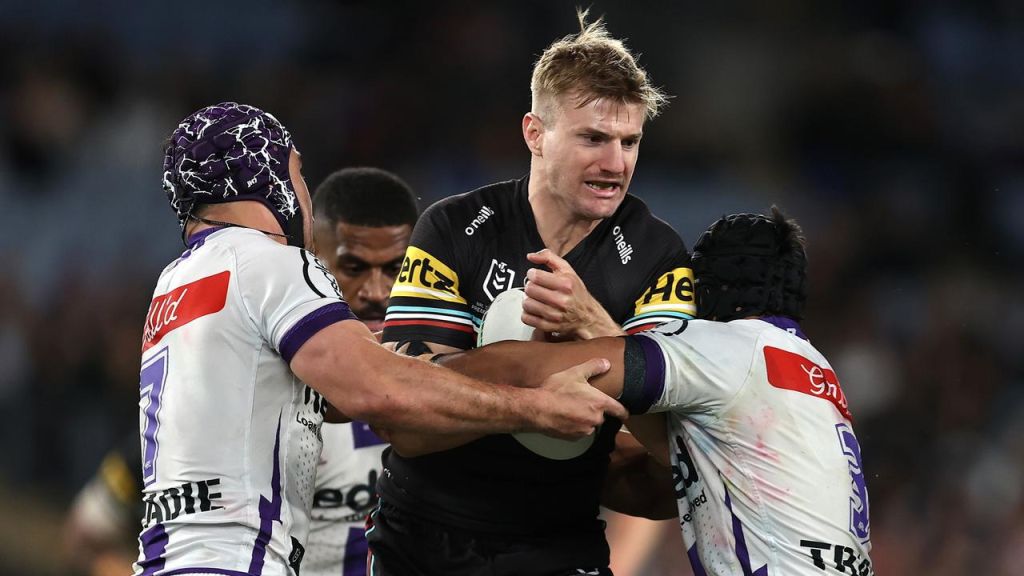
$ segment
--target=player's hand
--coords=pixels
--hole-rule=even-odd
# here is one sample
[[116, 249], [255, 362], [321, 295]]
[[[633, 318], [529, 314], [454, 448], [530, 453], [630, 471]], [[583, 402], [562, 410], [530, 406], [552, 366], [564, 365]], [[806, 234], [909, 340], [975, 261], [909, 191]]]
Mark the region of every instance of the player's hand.
[[549, 270], [534, 268], [527, 272], [528, 281], [525, 287], [526, 298], [523, 304], [522, 322], [547, 333], [555, 333], [558, 338], [588, 339], [603, 336], [615, 336], [623, 334], [622, 330], [610, 317], [601, 305], [589, 292], [577, 274], [567, 262], [549, 249], [545, 249], [538, 252], [528, 254], [527, 258], [533, 263], [547, 267]]
[[595, 358], [583, 363], [548, 377], [537, 391], [541, 393], [539, 405], [535, 413], [535, 421], [539, 432], [555, 437], [570, 440], [580, 438], [594, 432], [595, 428], [604, 422], [606, 414], [624, 420], [628, 418], [628, 412], [620, 403], [589, 384], [589, 379], [604, 373], [610, 368], [610, 362], [602, 358]]

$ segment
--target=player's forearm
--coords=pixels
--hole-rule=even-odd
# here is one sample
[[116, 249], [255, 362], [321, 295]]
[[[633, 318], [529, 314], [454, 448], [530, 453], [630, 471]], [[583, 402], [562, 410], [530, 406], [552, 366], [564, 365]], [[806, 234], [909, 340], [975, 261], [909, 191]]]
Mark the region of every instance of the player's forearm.
[[296, 375], [322, 393], [333, 406], [348, 417], [386, 428], [416, 431], [428, 430], [439, 433], [502, 433], [531, 429], [543, 395], [502, 385], [492, 385], [469, 378], [427, 363], [390, 352], [374, 342], [368, 330], [356, 321], [344, 321], [327, 327], [307, 341], [294, 356], [291, 365]]
[[678, 511], [670, 468], [661, 464], [641, 445], [626, 432], [620, 432], [616, 439], [616, 448], [611, 457], [602, 495], [602, 505], [621, 513], [656, 520], [661, 520], [677, 517]]
[[351, 417], [393, 430], [416, 433], [430, 432], [439, 434], [492, 433], [513, 432], [531, 428], [530, 411], [535, 402], [528, 390], [517, 390], [503, 384], [487, 384], [422, 361], [383, 351], [372, 351], [376, 360], [364, 358], [365, 367], [354, 372], [368, 374], [369, 384], [356, 394], [343, 400], [338, 409]]
[[[519, 387], [538, 387], [546, 376], [568, 367], [573, 364], [549, 361], [545, 354], [553, 345], [536, 342], [524, 342], [506, 341], [466, 351], [452, 352], [436, 357], [435, 363], [472, 378], [488, 382], [502, 382]], [[530, 363], [531, 354], [537, 358], [537, 362]]]
[[[429, 431], [442, 434], [488, 434], [527, 431], [543, 433], [566, 439], [578, 438], [589, 433], [609, 415], [624, 419], [627, 414], [622, 405], [595, 390], [588, 382], [597, 375], [617, 372], [621, 389], [621, 364], [610, 371], [608, 358], [616, 355], [614, 348], [618, 339], [603, 339], [612, 343], [608, 355], [600, 345], [589, 356], [568, 365], [571, 369], [551, 376], [543, 388], [517, 388], [499, 383], [489, 384], [428, 363], [396, 354], [375, 343], [364, 325], [353, 319], [327, 326], [308, 339], [293, 356], [290, 367], [298, 377], [324, 395], [333, 406], [349, 417], [385, 428], [414, 431]], [[618, 342], [618, 356], [622, 355], [622, 344]], [[498, 382], [504, 381], [508, 375], [499, 375]]]
[[632, 437], [641, 444], [655, 461], [665, 468], [671, 467], [669, 444], [669, 438], [665, 412], [639, 415], [630, 416], [628, 423], [628, 430]]
[[613, 337], [626, 335], [626, 333], [619, 324], [612, 319], [605, 310], [599, 308], [599, 313], [597, 313], [590, 323], [581, 327], [575, 334], [576, 338], [582, 340], [588, 340], [601, 337]]
[[602, 337], [610, 337], [621, 336], [626, 334], [618, 323], [613, 320], [605, 308], [594, 297], [585, 292], [587, 304], [584, 308], [584, 312], [578, 326], [573, 331], [574, 338], [578, 340], [589, 340]]
[[374, 414], [376, 420], [394, 429], [413, 432], [429, 432], [441, 434], [479, 434], [516, 432], [533, 427], [532, 413], [536, 406], [533, 391], [516, 389], [501, 383], [486, 383], [418, 360], [402, 358], [393, 375], [394, 394], [387, 397], [377, 397], [380, 401]]
[[608, 358], [611, 363], [611, 370], [592, 379], [591, 384], [612, 397], [618, 397], [622, 390], [624, 345], [619, 338], [606, 338], [592, 341], [556, 343], [505, 341], [475, 349], [443, 356], [437, 361], [441, 365], [476, 379], [492, 382], [502, 382], [521, 387], [537, 387], [550, 375], [586, 361], [591, 358]]
[[656, 520], [663, 520], [678, 517], [678, 509], [669, 482], [671, 477], [670, 470], [657, 463], [648, 455], [643, 462], [635, 463], [635, 469], [607, 479], [602, 504], [608, 508], [624, 514]]

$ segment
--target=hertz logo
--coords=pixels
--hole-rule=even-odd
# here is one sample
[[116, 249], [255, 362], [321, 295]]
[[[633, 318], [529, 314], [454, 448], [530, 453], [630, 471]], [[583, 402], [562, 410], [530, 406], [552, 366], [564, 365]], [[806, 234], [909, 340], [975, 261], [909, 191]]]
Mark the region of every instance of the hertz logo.
[[430, 298], [452, 302], [466, 303], [459, 293], [459, 282], [457, 274], [449, 267], [441, 261], [425, 251], [414, 246], [410, 246], [407, 251], [399, 274], [392, 291], [391, 297], [402, 296], [424, 298]]
[[649, 312], [673, 310], [694, 316], [696, 312], [694, 294], [693, 273], [689, 268], [681, 267], [667, 272], [660, 277], [636, 302], [635, 315]]
[[403, 263], [399, 277], [399, 282], [414, 284], [447, 292], [453, 293], [454, 279], [432, 265], [432, 258], [413, 259], [406, 256]]

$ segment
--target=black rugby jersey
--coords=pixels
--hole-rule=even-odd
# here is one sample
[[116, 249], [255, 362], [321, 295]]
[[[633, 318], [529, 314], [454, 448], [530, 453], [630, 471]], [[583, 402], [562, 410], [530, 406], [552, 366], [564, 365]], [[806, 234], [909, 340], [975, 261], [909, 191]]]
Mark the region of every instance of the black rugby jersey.
[[[527, 536], [568, 529], [593, 533], [607, 554], [602, 528], [597, 518], [601, 487], [620, 422], [612, 419], [603, 426], [594, 444], [581, 456], [560, 462], [531, 452], [510, 435], [489, 436], [449, 451], [406, 459], [389, 450], [379, 488], [384, 499], [410, 513], [468, 530]], [[525, 255], [544, 248], [527, 195], [527, 178], [495, 184], [436, 202], [423, 215], [416, 226], [399, 275], [393, 287], [383, 335], [384, 342], [418, 340], [468, 349], [474, 347], [481, 318], [499, 292], [524, 285], [527, 270], [534, 266]], [[671, 226], [653, 216], [642, 201], [628, 194], [614, 215], [603, 221], [564, 257], [612, 318], [631, 333], [676, 318], [690, 318], [695, 312], [692, 278], [685, 246]]]

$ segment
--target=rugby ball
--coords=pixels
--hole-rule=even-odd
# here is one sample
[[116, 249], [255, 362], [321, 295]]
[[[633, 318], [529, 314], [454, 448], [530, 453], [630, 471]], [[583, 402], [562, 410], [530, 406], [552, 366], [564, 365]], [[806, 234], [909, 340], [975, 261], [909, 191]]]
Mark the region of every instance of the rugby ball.
[[[533, 336], [534, 328], [522, 322], [523, 303], [526, 297], [525, 291], [521, 288], [506, 291], [498, 295], [484, 315], [478, 337], [478, 346], [508, 340], [529, 341]], [[572, 441], [563, 440], [537, 433], [520, 433], [512, 435], [519, 443], [531, 451], [543, 457], [554, 460], [567, 460], [580, 456], [591, 447], [595, 439], [595, 433], [580, 439]]]

